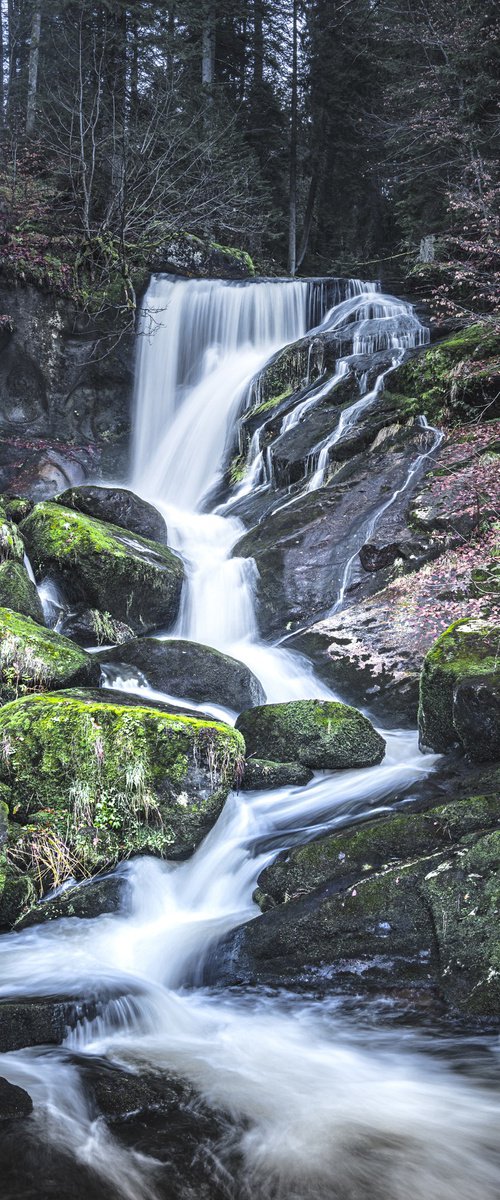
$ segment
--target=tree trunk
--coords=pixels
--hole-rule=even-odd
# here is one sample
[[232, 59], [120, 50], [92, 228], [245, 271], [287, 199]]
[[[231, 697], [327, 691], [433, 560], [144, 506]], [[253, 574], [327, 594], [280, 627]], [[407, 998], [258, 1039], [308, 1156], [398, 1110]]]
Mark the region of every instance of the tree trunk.
[[202, 36], [202, 85], [209, 89], [213, 88], [215, 71], [215, 34], [216, 12], [215, 0], [205, 0], [203, 11]]
[[35, 130], [38, 72], [42, 12], [40, 6], [34, 8], [32, 19], [29, 59], [26, 128], [27, 136], [33, 136]]
[[253, 9], [253, 84], [256, 94], [261, 87], [263, 80], [264, 45], [263, 28], [262, 0], [254, 0]]
[[4, 56], [3, 33], [3, 0], [0, 0], [0, 128], [3, 128], [4, 120], [4, 102], [5, 98], [4, 85]]
[[298, 69], [298, 0], [293, 0], [292, 63], [291, 125], [290, 134], [289, 196], [289, 243], [288, 264], [289, 274], [294, 277], [297, 269], [296, 256], [297, 224], [297, 99], [298, 83], [297, 79]]

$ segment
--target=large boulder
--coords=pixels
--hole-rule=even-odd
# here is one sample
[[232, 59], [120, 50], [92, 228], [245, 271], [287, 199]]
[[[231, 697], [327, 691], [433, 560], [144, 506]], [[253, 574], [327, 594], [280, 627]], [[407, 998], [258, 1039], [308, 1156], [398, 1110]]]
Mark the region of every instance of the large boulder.
[[10, 1083], [4, 1078], [0, 1076], [0, 1122], [22, 1119], [31, 1114], [33, 1108], [33, 1104], [31, 1098], [26, 1091], [18, 1086]]
[[199, 719], [131, 703], [121, 696], [119, 702], [101, 701], [98, 692], [71, 691], [26, 697], [6, 705], [0, 711], [0, 741], [7, 749], [0, 762], [0, 779], [15, 825], [10, 825], [6, 848], [9, 886], [14, 872], [32, 874], [41, 892], [74, 877], [88, 876], [121, 859], [144, 850], [176, 859], [190, 855], [217, 819], [230, 788], [239, 781], [245, 746], [240, 733], [220, 722]]
[[255, 707], [240, 714], [235, 726], [244, 736], [248, 756], [284, 763], [295, 761], [313, 769], [328, 769], [365, 767], [380, 763], [385, 753], [385, 741], [375, 730], [368, 719], [355, 709], [336, 701], [303, 700]]
[[29, 577], [27, 570], [21, 562], [8, 560], [0, 563], [0, 607], [8, 608], [30, 618], [40, 624], [44, 623], [43, 608], [35, 585]]
[[211, 701], [237, 711], [263, 703], [265, 699], [265, 693], [258, 679], [245, 664], [211, 647], [187, 640], [179, 639], [162, 640], [151, 638], [136, 639], [105, 654], [105, 662], [122, 663], [136, 667], [144, 674], [150, 686], [174, 696], [186, 697], [195, 702], [200, 703]]
[[54, 499], [56, 503], [127, 530], [144, 538], [163, 544], [167, 544], [167, 528], [164, 519], [155, 507], [127, 489], [86, 485], [68, 489]]
[[55, 503], [40, 503], [21, 525], [35, 573], [48, 574], [62, 585], [67, 600], [108, 613], [114, 618], [130, 626], [135, 633], [148, 632], [154, 628], [171, 625], [177, 615], [184, 573], [181, 562], [167, 547]]
[[93, 658], [66, 638], [7, 608], [1, 608], [0, 613], [0, 701], [5, 703], [28, 693], [60, 689], [65, 686], [99, 684], [100, 666]]
[[411, 815], [400, 813], [333, 834], [290, 852], [287, 860], [272, 865], [261, 874], [256, 898], [265, 912], [261, 920], [249, 922], [227, 937], [217, 957], [226, 981], [260, 981], [276, 986], [293, 986], [305, 979], [362, 986], [396, 989], [410, 985], [438, 992], [452, 1007], [480, 1016], [497, 1016], [500, 997], [500, 941], [496, 916], [500, 899], [499, 794], [468, 799]]
[[447, 752], [458, 744], [473, 761], [495, 761], [500, 759], [500, 626], [478, 619], [464, 619], [456, 622], [439, 637], [425, 657], [420, 684], [419, 726], [421, 743], [439, 752]]

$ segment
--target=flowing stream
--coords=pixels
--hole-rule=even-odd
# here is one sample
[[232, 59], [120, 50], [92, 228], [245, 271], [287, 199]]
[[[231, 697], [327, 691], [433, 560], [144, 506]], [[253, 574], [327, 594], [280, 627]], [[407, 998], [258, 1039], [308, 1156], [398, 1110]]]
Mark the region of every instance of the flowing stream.
[[[334, 992], [325, 1000], [282, 992], [223, 990], [203, 985], [203, 965], [220, 937], [259, 913], [251, 898], [260, 872], [283, 848], [367, 814], [383, 811], [433, 767], [436, 758], [418, 753], [416, 732], [384, 731], [388, 750], [380, 767], [315, 775], [308, 787], [231, 795], [218, 822], [191, 860], [179, 865], [143, 857], [120, 867], [129, 884], [127, 911], [91, 920], [65, 919], [0, 938], [0, 996], [101, 996], [99, 1016], [81, 1021], [58, 1050], [37, 1049], [0, 1056], [0, 1072], [32, 1094], [40, 1133], [92, 1169], [102, 1182], [102, 1197], [148, 1200], [170, 1196], [164, 1172], [154, 1160], [118, 1144], [94, 1115], [81, 1081], [79, 1063], [104, 1057], [132, 1072], [174, 1072], [188, 1080], [211, 1107], [227, 1114], [232, 1132], [218, 1152], [219, 1176], [228, 1197], [260, 1200], [498, 1200], [500, 1181], [498, 1157], [499, 1100], [452, 1036], [442, 1038], [378, 1021], [365, 1001], [349, 1010]], [[410, 308], [355, 280], [333, 295], [320, 283], [279, 281], [235, 285], [218, 282], [175, 282], [158, 276], [147, 294], [138, 354], [132, 487], [165, 513], [171, 546], [185, 559], [187, 578], [178, 623], [163, 636], [182, 636], [220, 648], [246, 662], [261, 679], [268, 701], [332, 696], [301, 655], [260, 642], [255, 612], [256, 564], [230, 556], [243, 528], [226, 503], [222, 513], [212, 503], [233, 443], [235, 421], [255, 395], [255, 377], [277, 349], [313, 328], [342, 330], [355, 322], [358, 353], [393, 347], [395, 355], [426, 337]], [[412, 466], [407, 479], [371, 520], [371, 525], [410, 482], [438, 441], [431, 433], [428, 448]], [[154, 699], [158, 696], [140, 679], [117, 682]], [[375, 403], [383, 378], [356, 405]], [[235, 1184], [228, 1166], [235, 1154], [239, 1165]], [[250, 460], [244, 488], [255, 474]], [[58, 605], [58, 598], [47, 591], [46, 602]], [[346, 560], [343, 590], [351, 568]]]

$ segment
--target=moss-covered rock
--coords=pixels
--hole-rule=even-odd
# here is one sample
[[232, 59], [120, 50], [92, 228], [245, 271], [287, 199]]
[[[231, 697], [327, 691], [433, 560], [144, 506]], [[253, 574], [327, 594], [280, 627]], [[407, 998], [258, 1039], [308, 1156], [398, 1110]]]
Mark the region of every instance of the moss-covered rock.
[[216, 820], [230, 787], [237, 781], [245, 752], [242, 736], [224, 723], [175, 715], [137, 704], [101, 702], [94, 692], [68, 691], [16, 700], [0, 709], [0, 741], [5, 749], [0, 764], [0, 780], [10, 788], [10, 808], [17, 825], [10, 833], [7, 849], [9, 864], [20, 871], [29, 870], [37, 877], [40, 892], [72, 876], [89, 875], [130, 854], [146, 851], [179, 858], [190, 854]]
[[239, 716], [236, 726], [244, 735], [248, 755], [283, 763], [296, 761], [314, 769], [331, 769], [369, 766], [381, 762], [385, 751], [385, 742], [365, 717], [354, 708], [337, 702], [306, 700], [259, 706], [246, 711]]
[[66, 507], [127, 530], [147, 539], [167, 545], [167, 528], [164, 519], [155, 507], [127, 489], [86, 485], [69, 489], [55, 498], [55, 502]]
[[98, 663], [68, 639], [7, 608], [1, 608], [0, 613], [0, 697], [3, 704], [29, 693], [53, 690], [69, 685], [99, 683], [100, 668]]
[[291, 850], [286, 859], [274, 863], [263, 871], [259, 879], [258, 902], [263, 909], [309, 894], [321, 885], [359, 879], [382, 868], [442, 849], [447, 851], [463, 837], [473, 832], [484, 831], [496, 826], [500, 820], [500, 781], [497, 795], [473, 797], [434, 807], [422, 813], [398, 813], [381, 817], [321, 838]]
[[478, 839], [469, 838], [463, 842], [457, 854], [448, 858], [427, 874], [422, 889], [431, 909], [439, 951], [441, 987], [448, 1001], [469, 1013], [497, 1017], [500, 1010], [500, 830], [495, 830]]
[[0, 514], [0, 562], [9, 560], [23, 563], [25, 547], [16, 525], [11, 521], [7, 519], [2, 519]]
[[474, 761], [494, 761], [500, 758], [500, 627], [481, 620], [468, 619], [455, 622], [439, 637], [425, 657], [420, 683], [419, 726], [422, 744], [440, 752], [446, 752], [458, 743]]
[[246, 759], [241, 786], [243, 790], [262, 790], [287, 786], [294, 787], [303, 787], [313, 778], [313, 772], [308, 768], [297, 762], [274, 762], [267, 760], [254, 759]]
[[11, 496], [1, 498], [1, 502], [8, 519], [18, 524], [28, 516], [34, 507], [34, 501], [26, 497], [17, 497]]
[[22, 562], [8, 560], [0, 563], [0, 607], [8, 608], [30, 618], [42, 625], [44, 618], [42, 605], [36, 588], [29, 576]]
[[39, 574], [49, 573], [63, 588], [69, 600], [110, 614], [114, 618], [130, 626], [136, 633], [171, 624], [177, 615], [183, 578], [183, 569], [180, 561], [167, 547], [57, 504], [45, 502], [37, 505], [21, 526], [35, 571]]

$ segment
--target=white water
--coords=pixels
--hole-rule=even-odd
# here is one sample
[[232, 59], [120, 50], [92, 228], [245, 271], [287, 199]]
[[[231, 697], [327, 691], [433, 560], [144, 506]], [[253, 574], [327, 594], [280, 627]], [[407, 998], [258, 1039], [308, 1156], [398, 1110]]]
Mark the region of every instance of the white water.
[[[399, 1045], [387, 1031], [346, 1020], [332, 998], [323, 1005], [303, 997], [214, 993], [200, 986], [203, 963], [220, 936], [257, 913], [251, 899], [258, 875], [282, 847], [366, 814], [384, 810], [395, 795], [433, 768], [434, 758], [419, 754], [415, 734], [393, 731], [387, 738], [387, 757], [374, 769], [318, 774], [306, 788], [231, 796], [216, 826], [191, 860], [178, 866], [143, 857], [124, 868], [132, 887], [128, 912], [91, 920], [58, 921], [0, 938], [0, 995], [119, 995], [95, 1021], [81, 1023], [67, 1038], [67, 1048], [89, 1057], [103, 1054], [132, 1070], [175, 1070], [190, 1080], [208, 1102], [231, 1116], [245, 1171], [236, 1196], [301, 1200], [498, 1200], [498, 1100], [479, 1083], [462, 1079], [409, 1030]], [[140, 344], [133, 486], [165, 511], [171, 544], [184, 556], [189, 577], [175, 633], [220, 647], [248, 662], [262, 681], [269, 700], [331, 695], [300, 656], [259, 643], [253, 599], [255, 571], [250, 562], [227, 557], [242, 528], [238, 521], [199, 511], [220, 475], [232, 425], [252, 377], [276, 346], [301, 334], [307, 318], [306, 284], [204, 285], [155, 280], [146, 303], [161, 327], [150, 342], [145, 332]], [[103, 1200], [111, 1186], [127, 1200], [147, 1200], [170, 1193], [155, 1165], [117, 1145], [91, 1114], [75, 1068], [59, 1056], [32, 1051], [0, 1056], [0, 1071], [32, 1093], [41, 1130], [103, 1178]], [[143, 682], [114, 681], [156, 697]]]

